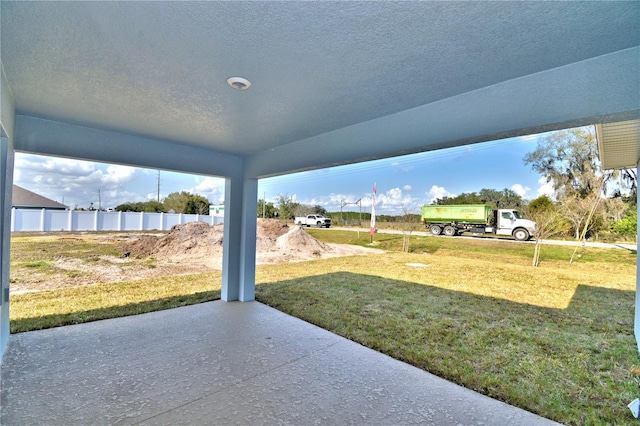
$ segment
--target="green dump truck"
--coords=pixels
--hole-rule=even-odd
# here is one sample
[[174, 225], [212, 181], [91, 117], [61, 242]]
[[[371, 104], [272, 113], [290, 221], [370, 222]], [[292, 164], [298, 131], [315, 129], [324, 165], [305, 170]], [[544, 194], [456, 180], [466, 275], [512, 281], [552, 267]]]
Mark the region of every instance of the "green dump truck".
[[459, 235], [465, 232], [469, 232], [473, 234], [485, 234], [490, 233], [498, 235], [510, 235], [520, 241], [526, 241], [535, 234], [536, 226], [535, 222], [523, 218], [517, 210], [511, 209], [502, 209], [494, 210], [490, 205], [423, 205], [422, 210], [422, 220], [433, 236], [443, 234], [449, 236]]

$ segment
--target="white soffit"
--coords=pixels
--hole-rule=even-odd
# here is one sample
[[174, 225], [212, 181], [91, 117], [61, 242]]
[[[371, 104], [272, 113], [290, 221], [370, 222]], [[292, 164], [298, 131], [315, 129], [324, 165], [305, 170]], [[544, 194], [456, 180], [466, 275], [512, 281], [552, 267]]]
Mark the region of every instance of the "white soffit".
[[602, 166], [605, 170], [614, 169], [635, 168], [640, 160], [640, 118], [635, 120], [598, 124], [596, 128], [600, 158]]

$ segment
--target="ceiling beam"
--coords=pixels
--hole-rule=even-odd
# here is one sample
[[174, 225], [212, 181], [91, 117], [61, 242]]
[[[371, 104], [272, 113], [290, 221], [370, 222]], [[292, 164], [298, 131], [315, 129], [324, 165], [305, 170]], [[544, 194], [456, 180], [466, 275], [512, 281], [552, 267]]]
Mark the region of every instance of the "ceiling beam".
[[388, 116], [333, 131], [266, 151], [249, 158], [246, 170], [248, 177], [264, 177], [438, 149], [592, 124], [631, 119], [640, 117], [640, 48], [636, 47], [505, 82]]
[[6, 137], [13, 139], [14, 126], [15, 120], [15, 108], [12, 94], [7, 81], [2, 63], [0, 61], [0, 137]]
[[23, 152], [134, 166], [219, 177], [241, 178], [244, 162], [244, 158], [210, 150], [186, 146], [166, 141], [162, 141], [66, 123], [27, 116], [17, 115], [16, 122], [14, 150]]

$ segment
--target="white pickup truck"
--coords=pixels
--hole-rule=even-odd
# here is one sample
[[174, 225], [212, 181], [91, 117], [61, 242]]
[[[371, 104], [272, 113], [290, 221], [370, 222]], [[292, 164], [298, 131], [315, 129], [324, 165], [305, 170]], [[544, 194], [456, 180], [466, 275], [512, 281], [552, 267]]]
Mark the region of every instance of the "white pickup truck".
[[297, 225], [310, 227], [311, 226], [324, 227], [329, 228], [331, 225], [331, 219], [318, 214], [312, 214], [305, 217], [295, 217], [295, 224]]

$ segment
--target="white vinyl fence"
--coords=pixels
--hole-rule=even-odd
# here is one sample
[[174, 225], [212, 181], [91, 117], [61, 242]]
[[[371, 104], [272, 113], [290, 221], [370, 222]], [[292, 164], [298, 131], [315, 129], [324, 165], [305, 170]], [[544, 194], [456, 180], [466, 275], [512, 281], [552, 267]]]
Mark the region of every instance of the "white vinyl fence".
[[11, 227], [11, 232], [30, 231], [135, 231], [158, 230], [168, 230], [174, 225], [200, 221], [213, 225], [224, 222], [223, 216], [218, 216], [187, 214], [155, 213], [129, 212], [82, 211], [64, 210], [46, 210], [22, 209], [12, 208]]

